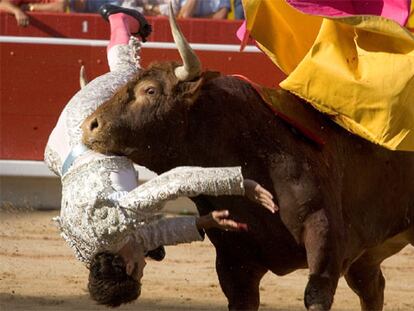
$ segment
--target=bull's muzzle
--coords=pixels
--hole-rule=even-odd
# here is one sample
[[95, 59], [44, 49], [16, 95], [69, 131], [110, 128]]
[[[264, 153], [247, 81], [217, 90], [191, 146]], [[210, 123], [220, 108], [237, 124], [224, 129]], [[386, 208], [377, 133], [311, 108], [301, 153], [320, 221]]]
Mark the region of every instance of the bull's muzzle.
[[92, 118], [90, 121], [89, 121], [87, 126], [90, 132], [93, 132], [98, 130], [99, 128], [100, 122], [99, 122], [97, 117]]
[[82, 125], [83, 135], [83, 143], [89, 147], [96, 141], [97, 136], [98, 136], [103, 123], [98, 117], [93, 116], [88, 118], [87, 118]]

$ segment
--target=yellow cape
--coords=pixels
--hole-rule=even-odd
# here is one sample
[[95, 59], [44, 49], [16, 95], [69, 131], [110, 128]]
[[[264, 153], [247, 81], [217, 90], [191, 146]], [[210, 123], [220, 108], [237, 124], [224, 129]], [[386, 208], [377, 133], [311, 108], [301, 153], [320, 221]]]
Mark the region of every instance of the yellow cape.
[[243, 0], [246, 15], [247, 29], [262, 49], [282, 71], [289, 75], [279, 86], [310, 102], [315, 108], [331, 116], [336, 122], [349, 131], [392, 150], [414, 151], [414, 35], [394, 21], [377, 16], [355, 16], [336, 18], [327, 18], [306, 15], [294, 9], [283, 0]]

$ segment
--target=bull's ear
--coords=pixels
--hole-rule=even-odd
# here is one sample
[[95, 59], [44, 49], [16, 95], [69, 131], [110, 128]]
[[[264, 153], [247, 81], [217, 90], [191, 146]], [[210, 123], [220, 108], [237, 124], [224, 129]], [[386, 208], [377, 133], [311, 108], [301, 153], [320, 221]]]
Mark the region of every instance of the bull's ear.
[[181, 82], [179, 85], [179, 89], [178, 91], [183, 98], [188, 104], [192, 104], [197, 98], [202, 86], [210, 80], [211, 80], [221, 75], [217, 72], [204, 72], [200, 77], [193, 81], [185, 82]]
[[192, 104], [197, 98], [200, 90], [204, 82], [203, 78], [198, 78], [197, 80], [188, 82], [181, 82], [179, 85], [178, 91], [181, 96], [182, 99], [188, 104]]

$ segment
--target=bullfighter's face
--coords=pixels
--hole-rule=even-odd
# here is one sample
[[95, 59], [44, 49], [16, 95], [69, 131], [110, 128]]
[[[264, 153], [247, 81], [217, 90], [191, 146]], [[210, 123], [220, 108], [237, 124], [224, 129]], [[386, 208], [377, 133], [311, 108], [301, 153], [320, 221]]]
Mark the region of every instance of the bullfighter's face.
[[119, 252], [119, 254], [123, 259], [125, 263], [126, 267], [126, 273], [134, 278], [139, 284], [143, 276], [143, 271], [146, 265], [145, 257], [144, 252], [142, 246], [138, 243], [134, 243], [132, 238]]

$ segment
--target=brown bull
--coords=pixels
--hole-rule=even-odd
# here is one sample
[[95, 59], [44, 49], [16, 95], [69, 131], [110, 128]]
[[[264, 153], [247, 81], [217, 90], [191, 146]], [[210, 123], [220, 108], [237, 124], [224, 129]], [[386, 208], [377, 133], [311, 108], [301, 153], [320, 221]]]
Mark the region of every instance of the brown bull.
[[207, 234], [217, 250], [216, 267], [222, 289], [228, 299], [230, 309], [257, 309], [259, 305], [259, 283], [264, 274], [269, 270], [278, 275], [283, 275], [308, 266], [310, 275], [305, 292], [305, 306], [311, 310], [327, 310], [331, 307], [339, 276], [344, 275], [349, 285], [359, 296], [362, 310], [381, 310], [383, 306], [384, 279], [380, 267], [381, 262], [414, 241], [414, 153], [391, 152], [349, 133], [296, 97], [284, 91], [277, 93], [278, 100], [301, 106], [302, 117], [321, 129], [319, 135], [327, 143], [320, 148], [297, 132], [287, 123], [273, 114], [250, 84], [235, 78], [207, 72], [200, 73], [198, 59], [182, 37], [178, 45], [185, 65], [179, 67], [174, 63], [157, 64], [142, 72], [88, 118], [83, 125], [85, 144], [100, 152], [126, 155], [134, 161], [159, 173], [180, 165], [217, 166], [242, 166], [244, 177], [254, 179], [271, 189], [280, 208], [280, 214], [272, 215], [254, 207], [251, 202], [239, 197], [199, 197], [194, 200], [201, 215], [215, 209], [228, 208], [234, 219], [249, 224], [248, 233], [239, 233], [210, 230]]

